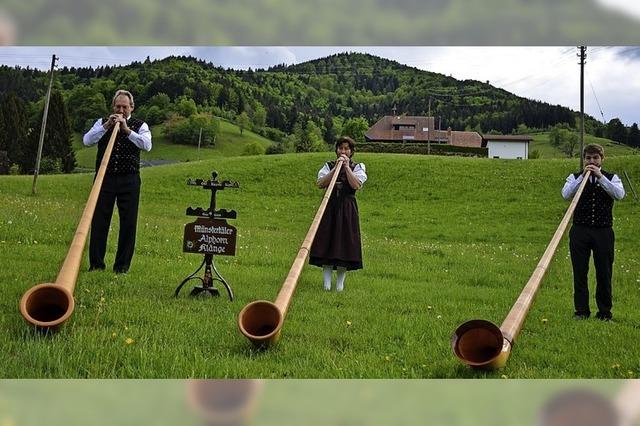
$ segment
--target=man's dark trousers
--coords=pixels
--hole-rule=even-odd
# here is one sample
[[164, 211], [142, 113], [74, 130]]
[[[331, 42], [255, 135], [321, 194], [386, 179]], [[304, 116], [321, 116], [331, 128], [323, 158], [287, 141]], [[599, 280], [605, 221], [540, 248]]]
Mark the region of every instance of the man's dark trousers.
[[107, 239], [113, 211], [114, 204], [117, 204], [120, 221], [118, 244], [113, 270], [117, 272], [128, 272], [134, 252], [141, 181], [138, 173], [132, 174], [117, 175], [107, 174], [104, 179], [92, 221], [89, 254], [91, 269], [105, 269], [104, 259], [106, 251]]
[[614, 260], [614, 244], [615, 236], [612, 227], [592, 227], [574, 224], [569, 232], [571, 260], [573, 268], [574, 286], [574, 302], [576, 313], [584, 315], [590, 315], [589, 302], [588, 274], [590, 255], [593, 252], [596, 275], [596, 301], [600, 315], [611, 317], [612, 299], [612, 290], [611, 286], [612, 272], [612, 267]]

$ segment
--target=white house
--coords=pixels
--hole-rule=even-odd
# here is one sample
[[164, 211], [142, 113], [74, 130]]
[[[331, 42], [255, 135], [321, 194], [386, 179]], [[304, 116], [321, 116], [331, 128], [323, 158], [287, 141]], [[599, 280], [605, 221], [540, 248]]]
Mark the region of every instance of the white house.
[[528, 159], [529, 151], [529, 143], [534, 139], [527, 135], [483, 135], [482, 146], [488, 148], [488, 158], [515, 159]]

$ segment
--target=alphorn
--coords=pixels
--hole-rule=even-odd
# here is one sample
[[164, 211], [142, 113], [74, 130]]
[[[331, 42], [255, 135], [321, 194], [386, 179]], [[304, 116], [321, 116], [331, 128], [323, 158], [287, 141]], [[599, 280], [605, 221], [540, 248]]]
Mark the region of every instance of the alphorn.
[[334, 173], [326, 190], [323, 198], [311, 225], [274, 303], [264, 300], [253, 301], [243, 308], [239, 315], [238, 323], [241, 333], [251, 341], [256, 347], [265, 348], [272, 346], [279, 340], [282, 326], [289, 306], [297, 285], [299, 277], [304, 266], [314, 239], [342, 166], [342, 161], [338, 160]]
[[43, 331], [56, 329], [68, 319], [73, 312], [75, 304], [73, 294], [79, 271], [84, 247], [108, 164], [120, 125], [119, 121], [114, 127], [81, 218], [68, 252], [57, 277], [55, 283], [49, 283], [39, 284], [31, 288], [22, 296], [19, 307], [21, 315], [31, 324]]
[[505, 366], [511, 351], [512, 346], [519, 333], [552, 258], [563, 235], [591, 173], [587, 171], [562, 220], [534, 271], [511, 310], [502, 324], [499, 328], [490, 321], [482, 320], [471, 320], [464, 323], [457, 328], [452, 337], [451, 343], [454, 354], [464, 363], [473, 367], [501, 368]]

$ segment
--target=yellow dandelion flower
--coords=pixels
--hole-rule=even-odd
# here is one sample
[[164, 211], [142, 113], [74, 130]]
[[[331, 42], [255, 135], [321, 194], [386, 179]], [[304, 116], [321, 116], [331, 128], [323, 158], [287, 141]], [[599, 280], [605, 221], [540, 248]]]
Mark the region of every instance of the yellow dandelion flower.
[[127, 338], [125, 341], [127, 345], [130, 345], [134, 343], [135, 342], [134, 339], [131, 338]]

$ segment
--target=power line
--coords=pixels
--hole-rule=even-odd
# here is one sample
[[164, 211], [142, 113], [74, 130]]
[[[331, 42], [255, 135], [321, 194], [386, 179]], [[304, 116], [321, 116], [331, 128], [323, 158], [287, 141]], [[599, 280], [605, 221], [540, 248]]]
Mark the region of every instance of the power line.
[[595, 91], [592, 83], [589, 77], [587, 76], [590, 86], [598, 107], [600, 113], [602, 117], [603, 122], [606, 123], [606, 121], [601, 107]]

